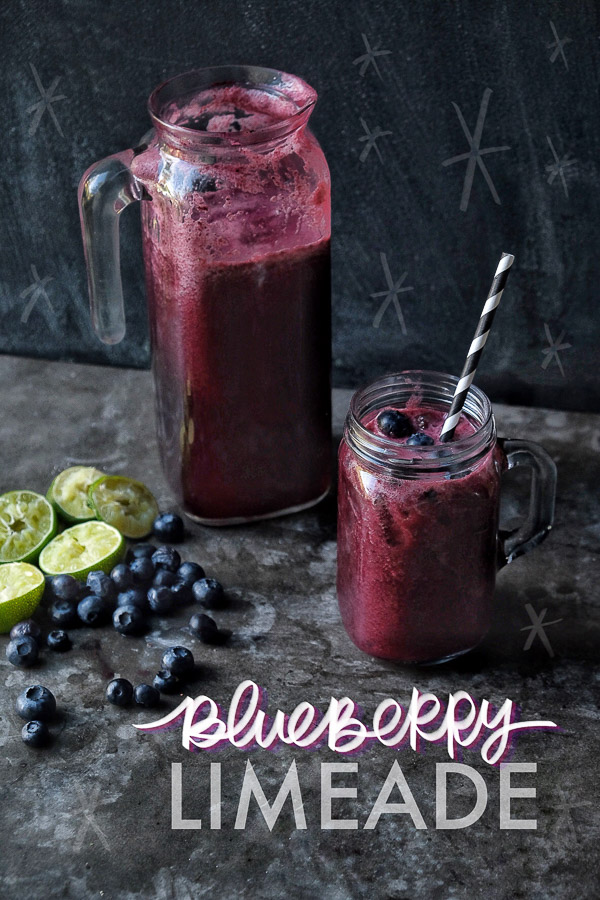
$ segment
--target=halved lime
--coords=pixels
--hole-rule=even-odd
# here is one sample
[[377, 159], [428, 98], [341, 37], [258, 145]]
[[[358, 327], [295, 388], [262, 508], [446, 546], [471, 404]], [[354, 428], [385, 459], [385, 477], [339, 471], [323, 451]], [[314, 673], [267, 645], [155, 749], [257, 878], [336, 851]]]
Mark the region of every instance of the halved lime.
[[97, 518], [117, 528], [125, 537], [137, 539], [147, 536], [152, 530], [153, 523], [159, 512], [156, 500], [151, 492], [143, 483], [124, 476], [114, 476], [106, 475], [94, 482], [89, 489], [89, 500], [96, 513]]
[[69, 574], [80, 580], [84, 580], [88, 573], [93, 570], [101, 570], [107, 573], [121, 560], [125, 547], [124, 538], [117, 529], [108, 524], [94, 520], [73, 526], [59, 534], [41, 551], [39, 565], [43, 572], [48, 575]]
[[20, 562], [14, 562], [0, 566], [0, 633], [7, 633], [17, 623], [30, 617], [38, 606], [44, 592], [45, 580], [41, 571], [31, 564]]
[[55, 508], [58, 514], [67, 522], [75, 524], [95, 518], [95, 512], [90, 506], [88, 500], [88, 490], [91, 484], [103, 476], [102, 472], [94, 467], [80, 466], [73, 466], [64, 470], [57, 475], [52, 482], [46, 496]]
[[40, 494], [27, 490], [15, 490], [0, 496], [0, 563], [35, 561], [40, 551], [54, 536], [57, 530], [56, 514], [50, 502]]

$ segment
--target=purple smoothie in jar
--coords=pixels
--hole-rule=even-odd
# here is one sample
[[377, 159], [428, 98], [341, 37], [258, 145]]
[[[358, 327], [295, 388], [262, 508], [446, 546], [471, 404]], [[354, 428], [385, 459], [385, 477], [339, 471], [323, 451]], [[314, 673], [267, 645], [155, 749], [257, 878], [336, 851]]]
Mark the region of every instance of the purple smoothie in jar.
[[[431, 373], [408, 373], [380, 380], [384, 388], [371, 388], [370, 397], [355, 395], [339, 454], [338, 542], [338, 600], [343, 621], [350, 638], [362, 650], [374, 656], [405, 662], [438, 662], [466, 652], [481, 642], [490, 626], [498, 555], [498, 521], [501, 472], [505, 465], [504, 455], [497, 445], [489, 401], [479, 391], [461, 417], [452, 442], [440, 444], [439, 437], [448, 406], [441, 389], [444, 377]], [[380, 412], [392, 409], [406, 417], [406, 433], [399, 437], [388, 436], [377, 426]], [[394, 389], [393, 378], [402, 380]]]

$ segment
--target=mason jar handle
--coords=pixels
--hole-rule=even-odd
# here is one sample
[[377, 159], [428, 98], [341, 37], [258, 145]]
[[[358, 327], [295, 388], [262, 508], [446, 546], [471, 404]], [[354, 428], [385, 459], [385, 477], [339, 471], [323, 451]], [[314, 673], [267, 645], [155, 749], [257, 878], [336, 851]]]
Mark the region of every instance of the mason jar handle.
[[498, 442], [506, 456], [509, 470], [522, 466], [530, 468], [532, 473], [528, 514], [523, 524], [512, 532], [500, 532], [499, 562], [501, 567], [528, 552], [543, 541], [551, 529], [554, 517], [557, 472], [555, 464], [547, 452], [539, 445], [531, 441], [516, 439], [499, 439]]
[[130, 170], [131, 161], [139, 150], [127, 150], [105, 158], [93, 165], [84, 173], [79, 186], [78, 195], [81, 225], [88, 279], [91, 313], [95, 331], [104, 343], [115, 344], [121, 341], [125, 333], [125, 318], [120, 267], [119, 232], [119, 215], [130, 203], [141, 199], [141, 188]]

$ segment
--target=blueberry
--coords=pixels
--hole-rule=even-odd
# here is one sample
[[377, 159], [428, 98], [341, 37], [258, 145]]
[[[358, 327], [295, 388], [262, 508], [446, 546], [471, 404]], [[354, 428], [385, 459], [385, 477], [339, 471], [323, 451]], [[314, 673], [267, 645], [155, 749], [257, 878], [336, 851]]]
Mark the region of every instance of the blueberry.
[[95, 570], [88, 573], [86, 584], [90, 593], [94, 593], [109, 603], [113, 603], [116, 599], [117, 591], [115, 583], [112, 578], [102, 571]]
[[141, 683], [134, 688], [134, 700], [136, 704], [146, 708], [154, 708], [158, 706], [160, 702], [160, 691], [155, 687], [146, 683]]
[[148, 586], [152, 581], [155, 574], [155, 566], [151, 559], [147, 557], [141, 557], [133, 560], [129, 565], [134, 584], [139, 585]]
[[175, 596], [169, 587], [164, 586], [162, 587], [153, 587], [149, 589], [147, 596], [149, 605], [152, 611], [161, 614], [167, 613], [172, 610], [175, 603]]
[[156, 574], [151, 584], [155, 587], [164, 587], [162, 586], [171, 587], [177, 583], [177, 578], [176, 574], [166, 569], [159, 569]]
[[150, 543], [140, 543], [134, 545], [128, 550], [127, 557], [127, 561], [130, 562], [134, 559], [145, 558], [151, 558], [156, 549], [154, 545]]
[[121, 592], [133, 586], [133, 577], [128, 565], [124, 563], [120, 563], [112, 569], [110, 576], [118, 591]]
[[215, 578], [203, 578], [194, 583], [192, 590], [195, 598], [197, 602], [202, 603], [209, 608], [221, 608], [225, 602], [225, 597], [222, 585]]
[[184, 524], [182, 518], [175, 514], [167, 513], [163, 513], [156, 518], [153, 524], [153, 532], [162, 540], [171, 543], [179, 543], [183, 541], [184, 537]]
[[54, 576], [51, 580], [51, 592], [56, 599], [72, 601], [78, 601], [81, 596], [81, 585], [72, 575], [65, 574]]
[[13, 639], [22, 636], [28, 636], [39, 642], [41, 637], [41, 628], [31, 618], [20, 622], [14, 625], [10, 632], [10, 638]]
[[62, 630], [54, 630], [49, 632], [47, 639], [47, 647], [57, 652], [63, 652], [67, 651], [73, 646], [70, 638], [66, 631]]
[[25, 689], [18, 697], [15, 704], [15, 709], [17, 713], [22, 719], [31, 720], [49, 721], [55, 716], [56, 710], [56, 701], [52, 692], [47, 688], [41, 685], [34, 685]]
[[52, 605], [50, 609], [50, 618], [54, 624], [64, 627], [73, 627], [79, 625], [80, 621], [77, 612], [77, 603], [72, 601], [57, 599]]
[[147, 596], [147, 592], [141, 587], [135, 587], [118, 594], [117, 601], [117, 608], [124, 607], [135, 607], [144, 613], [148, 612], [149, 608]]
[[37, 748], [45, 746], [50, 742], [50, 733], [47, 726], [44, 722], [37, 720], [33, 720], [26, 723], [23, 727], [21, 733], [23, 742], [29, 746]]
[[174, 595], [176, 604], [179, 605], [186, 605], [192, 603], [194, 598], [193, 596], [192, 589], [188, 584], [178, 581], [172, 586], [171, 590]]
[[181, 646], [175, 646], [165, 651], [162, 658], [162, 666], [176, 676], [182, 677], [191, 673], [194, 669], [194, 660], [193, 655], [189, 649]]
[[139, 634], [145, 630], [146, 622], [143, 613], [139, 608], [132, 606], [124, 606], [116, 609], [112, 615], [113, 626], [118, 632], [124, 635], [135, 635]]
[[381, 412], [377, 418], [377, 424], [382, 433], [389, 437], [400, 438], [409, 436], [413, 429], [412, 422], [408, 416], [394, 409], [389, 409]]
[[179, 678], [171, 672], [167, 670], [161, 670], [154, 676], [153, 685], [159, 692], [168, 694], [177, 692], [181, 687], [181, 682]]
[[205, 113], [195, 116], [190, 116], [183, 122], [178, 123], [182, 124], [186, 127], [202, 131], [207, 131], [212, 115], [211, 113]]
[[176, 572], [181, 563], [181, 557], [177, 550], [171, 547], [165, 546], [160, 546], [152, 556], [152, 561], [156, 567], [166, 569], [172, 572]]
[[453, 456], [453, 451], [449, 448], [438, 447], [435, 452], [435, 453], [431, 455], [437, 458], [448, 458]]
[[195, 614], [191, 617], [189, 625], [191, 631], [204, 643], [210, 644], [215, 646], [224, 644], [228, 640], [231, 635], [231, 631], [219, 629], [214, 619], [203, 613]]
[[77, 606], [77, 612], [80, 619], [84, 624], [93, 627], [98, 627], [108, 622], [110, 609], [108, 604], [100, 597], [94, 594], [90, 594], [82, 599]]
[[120, 707], [125, 707], [130, 705], [133, 697], [133, 686], [127, 679], [121, 678], [116, 678], [109, 682], [106, 689], [106, 697], [109, 702]]
[[35, 639], [28, 635], [15, 638], [9, 641], [6, 647], [6, 656], [9, 662], [13, 665], [24, 668], [32, 665], [37, 661], [38, 655], [38, 645]]
[[186, 561], [181, 564], [177, 571], [177, 579], [191, 587], [195, 582], [205, 577], [205, 572], [202, 566], [194, 562], [190, 562]]
[[414, 446], [430, 446], [434, 444], [434, 439], [428, 435], [422, 432], [418, 432], [410, 436], [406, 442], [407, 445]]

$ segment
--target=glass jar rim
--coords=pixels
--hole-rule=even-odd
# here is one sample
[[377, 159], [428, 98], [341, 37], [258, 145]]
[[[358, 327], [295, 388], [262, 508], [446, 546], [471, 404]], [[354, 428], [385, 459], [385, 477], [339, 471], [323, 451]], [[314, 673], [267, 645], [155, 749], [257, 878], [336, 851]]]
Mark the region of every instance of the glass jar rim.
[[471, 434], [446, 443], [419, 447], [401, 444], [394, 438], [376, 434], [364, 426], [363, 419], [369, 412], [389, 406], [402, 405], [415, 394], [421, 394], [425, 405], [429, 402], [449, 407], [459, 378], [442, 372], [423, 370], [408, 370], [379, 377], [353, 393], [346, 419], [344, 435], [350, 447], [365, 461], [382, 466], [405, 477], [452, 472], [457, 474], [478, 462], [490, 449], [496, 439], [496, 429], [490, 400], [480, 388], [471, 384], [463, 409], [477, 426], [476, 430]]
[[[255, 66], [231, 65], [196, 69], [174, 76], [158, 85], [152, 92], [148, 100], [148, 109], [152, 120], [159, 133], [165, 134], [178, 146], [189, 149], [220, 146], [233, 147], [255, 146], [271, 142], [284, 137], [296, 130], [307, 121], [317, 101], [317, 92], [300, 77], [274, 69]], [[273, 95], [277, 94], [296, 105], [294, 111], [278, 120], [252, 131], [226, 132], [208, 132], [169, 122], [163, 117], [165, 106], [170, 102], [190, 96], [199, 91], [226, 84], [236, 84], [255, 89], [261, 89]]]

